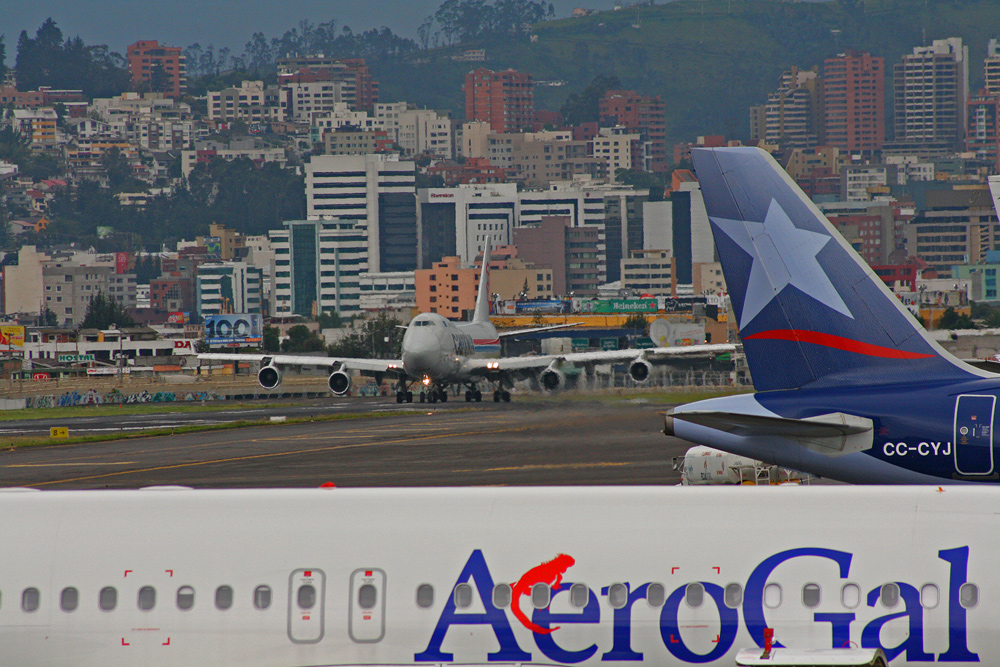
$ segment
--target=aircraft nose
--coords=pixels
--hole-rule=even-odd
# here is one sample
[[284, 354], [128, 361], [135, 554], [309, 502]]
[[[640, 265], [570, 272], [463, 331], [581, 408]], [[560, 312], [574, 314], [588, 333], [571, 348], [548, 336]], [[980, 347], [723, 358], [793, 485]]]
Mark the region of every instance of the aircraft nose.
[[414, 331], [412, 335], [404, 342], [402, 360], [407, 371], [413, 374], [421, 374], [433, 368], [437, 361], [440, 349], [435, 335], [430, 331]]

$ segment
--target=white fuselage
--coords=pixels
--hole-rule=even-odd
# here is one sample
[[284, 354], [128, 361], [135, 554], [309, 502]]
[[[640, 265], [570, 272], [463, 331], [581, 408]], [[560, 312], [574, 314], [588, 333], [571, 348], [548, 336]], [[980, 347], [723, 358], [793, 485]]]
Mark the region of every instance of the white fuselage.
[[402, 366], [411, 380], [428, 379], [428, 383], [438, 384], [463, 381], [469, 378], [464, 369], [464, 362], [470, 358], [499, 356], [500, 346], [496, 329], [489, 321], [481, 322], [455, 323], [437, 314], [423, 313], [414, 318], [407, 328], [402, 341]]
[[737, 650], [760, 645], [764, 626], [774, 628], [776, 640], [791, 648], [831, 648], [849, 644], [883, 648], [898, 663], [994, 664], [1000, 654], [1000, 580], [996, 560], [1000, 547], [1000, 492], [987, 488], [660, 488], [311, 490], [0, 492], [0, 664], [27, 667], [121, 665], [282, 667], [328, 665], [497, 664], [674, 665], [698, 662], [730, 666]]

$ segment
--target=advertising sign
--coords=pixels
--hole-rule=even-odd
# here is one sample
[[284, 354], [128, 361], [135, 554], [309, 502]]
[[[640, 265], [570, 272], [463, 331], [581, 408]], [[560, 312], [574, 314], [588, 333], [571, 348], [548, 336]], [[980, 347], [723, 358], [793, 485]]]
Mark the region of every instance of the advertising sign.
[[167, 323], [172, 324], [180, 324], [182, 325], [188, 323], [190, 316], [189, 312], [179, 312], [169, 312], [168, 314]]
[[215, 315], [207, 316], [205, 320], [205, 340], [209, 345], [220, 346], [256, 346], [262, 343], [262, 318], [260, 314], [230, 314], [228, 315]]
[[91, 362], [95, 361], [95, 356], [92, 354], [58, 354], [58, 361], [61, 363], [74, 363]]
[[204, 237], [204, 244], [207, 254], [221, 254], [221, 237]]
[[115, 254], [116, 270], [116, 274], [120, 275], [128, 272], [128, 253], [124, 252], [118, 252]]
[[0, 347], [17, 347], [24, 348], [25, 327], [18, 325], [2, 325], [0, 328]]
[[658, 306], [656, 298], [649, 298], [645, 299], [616, 299], [584, 302], [583, 306], [584, 312], [603, 313], [640, 313], [657, 312]]

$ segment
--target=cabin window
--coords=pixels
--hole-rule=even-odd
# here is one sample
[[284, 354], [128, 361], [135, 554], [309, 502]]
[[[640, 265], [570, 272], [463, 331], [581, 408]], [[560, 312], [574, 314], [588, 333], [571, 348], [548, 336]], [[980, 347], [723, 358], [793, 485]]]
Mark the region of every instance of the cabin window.
[[372, 609], [376, 606], [377, 600], [377, 590], [375, 586], [371, 584], [363, 584], [358, 590], [358, 604], [361, 609], [366, 610]]
[[617, 609], [623, 608], [627, 604], [628, 590], [624, 583], [614, 583], [608, 589], [608, 603], [612, 608]]
[[254, 607], [259, 610], [264, 610], [270, 607], [272, 599], [272, 592], [270, 586], [262, 585], [255, 588], [254, 592], [253, 601]]
[[434, 597], [434, 589], [432, 585], [428, 584], [422, 584], [417, 588], [416, 595], [416, 602], [419, 608], [429, 608], [433, 605]]
[[60, 608], [66, 612], [71, 612], [77, 609], [79, 600], [78, 589], [71, 587], [67, 587], [62, 590], [60, 596]]
[[704, 588], [702, 584], [698, 583], [692, 583], [687, 585], [685, 592], [685, 600], [688, 606], [695, 608], [700, 607], [704, 600]]
[[821, 598], [821, 590], [819, 585], [814, 583], [810, 583], [803, 586], [802, 593], [802, 604], [808, 608], [814, 608], [819, 606]]
[[665, 588], [663, 584], [657, 583], [650, 583], [647, 588], [646, 598], [648, 604], [652, 607], [661, 607], [664, 605], [666, 597]]
[[177, 593], [176, 602], [178, 609], [183, 610], [189, 610], [193, 608], [195, 600], [195, 592], [192, 586], [183, 586], [178, 589]]
[[38, 589], [32, 587], [24, 590], [22, 594], [22, 610], [26, 612], [34, 612], [38, 610], [40, 605], [40, 594]]
[[510, 605], [512, 597], [512, 590], [510, 584], [502, 583], [494, 586], [492, 597], [493, 605], [497, 608], [506, 608]]
[[774, 609], [781, 605], [782, 599], [782, 590], [780, 585], [775, 583], [767, 585], [764, 590], [764, 603], [766, 607]]
[[462, 609], [470, 607], [472, 604], [473, 597], [472, 586], [466, 582], [455, 585], [453, 597], [455, 606]]
[[589, 589], [587, 585], [580, 583], [575, 583], [570, 588], [570, 603], [573, 607], [582, 609], [586, 606], [589, 600]]
[[297, 595], [297, 603], [299, 608], [305, 610], [311, 609], [316, 605], [317, 596], [315, 587], [309, 584], [304, 584], [298, 588]]
[[934, 584], [925, 584], [920, 591], [920, 601], [922, 606], [927, 609], [932, 609], [938, 606], [940, 599], [939, 588]]
[[848, 583], [842, 587], [842, 603], [845, 608], [853, 609], [859, 606], [861, 598], [860, 589], [858, 585], [853, 583]]
[[962, 585], [959, 591], [959, 597], [960, 605], [966, 609], [971, 609], [978, 605], [979, 599], [979, 590], [977, 585], [971, 583], [967, 583]]
[[727, 607], [733, 609], [737, 608], [742, 604], [743, 598], [743, 590], [741, 585], [737, 583], [729, 583], [724, 590], [724, 602]]
[[117, 605], [117, 590], [112, 587], [103, 587], [99, 594], [99, 608], [103, 611], [111, 611], [115, 609]]
[[892, 608], [898, 605], [899, 602], [900, 592], [898, 585], [894, 583], [887, 583], [881, 587], [880, 596], [883, 605], [887, 608]]
[[233, 589], [229, 586], [223, 586], [217, 587], [215, 594], [215, 605], [218, 610], [226, 610], [230, 609], [233, 603]]
[[140, 610], [147, 611], [151, 610], [155, 607], [156, 597], [156, 593], [155, 588], [148, 586], [139, 589], [138, 596], [138, 607]]
[[546, 583], [537, 583], [532, 586], [531, 593], [531, 602], [533, 607], [537, 609], [541, 609], [545, 608], [549, 605], [551, 597], [551, 589]]

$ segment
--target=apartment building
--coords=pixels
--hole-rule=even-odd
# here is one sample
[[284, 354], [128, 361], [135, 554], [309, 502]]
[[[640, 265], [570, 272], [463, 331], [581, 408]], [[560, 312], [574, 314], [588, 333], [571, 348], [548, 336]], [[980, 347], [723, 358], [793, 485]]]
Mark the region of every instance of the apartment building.
[[963, 45], [961, 38], [934, 40], [930, 46], [915, 47], [911, 53], [903, 56], [902, 62], [894, 66], [894, 121], [895, 143], [940, 145], [954, 150], [961, 146], [966, 134], [966, 103], [968, 96], [968, 47]]
[[489, 123], [491, 130], [497, 133], [514, 133], [532, 129], [534, 122], [534, 87], [532, 75], [510, 69], [498, 72], [483, 68], [479, 68], [466, 75], [463, 89], [465, 96], [465, 116], [467, 121], [479, 121]]
[[196, 279], [197, 312], [202, 316], [237, 313], [244, 314], [265, 314], [265, 304], [263, 298], [263, 271], [242, 261], [235, 262], [208, 262], [198, 265]]
[[145, 88], [153, 92], [160, 92], [174, 98], [180, 97], [186, 90], [186, 69], [185, 58], [180, 47], [170, 47], [161, 45], [155, 40], [140, 40], [128, 46], [126, 55], [133, 88]]
[[249, 124], [284, 121], [285, 107], [281, 105], [283, 91], [277, 86], [265, 86], [263, 81], [244, 80], [238, 87], [227, 88], [219, 91], [208, 91], [207, 96], [208, 120], [222, 122], [240, 121]]
[[826, 144], [848, 151], [879, 151], [885, 139], [885, 74], [884, 59], [865, 52], [849, 50], [824, 61], [824, 103]]

